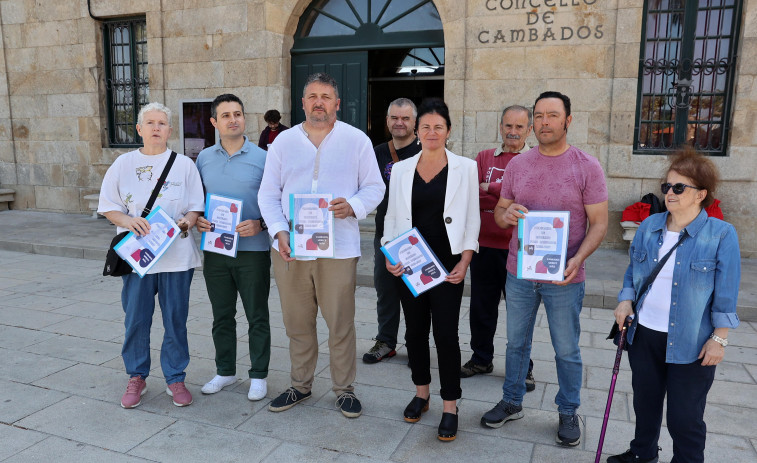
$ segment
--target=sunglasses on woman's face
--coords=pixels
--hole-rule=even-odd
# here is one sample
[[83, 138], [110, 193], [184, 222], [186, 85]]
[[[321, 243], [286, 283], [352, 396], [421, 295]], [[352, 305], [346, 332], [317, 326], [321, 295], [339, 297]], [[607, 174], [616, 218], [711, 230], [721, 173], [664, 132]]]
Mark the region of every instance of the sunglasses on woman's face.
[[701, 188], [686, 184], [682, 183], [670, 184], [672, 183], [661, 183], [661, 190], [663, 194], [667, 194], [669, 190], [673, 189], [672, 190], [674, 194], [679, 195], [683, 194], [686, 187], [691, 188], [696, 190], [700, 190]]

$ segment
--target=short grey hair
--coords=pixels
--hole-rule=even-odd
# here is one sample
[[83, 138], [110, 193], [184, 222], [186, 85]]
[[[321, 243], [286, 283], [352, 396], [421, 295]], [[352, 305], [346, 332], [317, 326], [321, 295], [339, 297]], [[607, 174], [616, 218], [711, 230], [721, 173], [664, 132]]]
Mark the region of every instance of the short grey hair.
[[162, 112], [166, 115], [168, 122], [170, 128], [171, 126], [171, 117], [172, 113], [170, 109], [166, 106], [160, 103], [156, 102], [152, 102], [143, 106], [138, 113], [137, 124], [142, 125], [143, 123], [144, 114], [150, 111], [158, 111]]
[[303, 89], [303, 99], [305, 96], [307, 87], [313, 83], [318, 83], [330, 86], [334, 89], [335, 95], [338, 100], [339, 94], [337, 82], [333, 77], [328, 74], [324, 73], [315, 73], [308, 76], [305, 82]]
[[522, 111], [527, 113], [528, 119], [528, 125], [531, 126], [533, 125], [533, 116], [531, 110], [524, 106], [520, 105], [513, 105], [506, 107], [503, 111], [500, 119], [500, 123], [508, 111]]
[[389, 104], [387, 111], [387, 117], [389, 116], [389, 112], [392, 106], [404, 107], [408, 106], [412, 108], [413, 114], [413, 119], [417, 118], [417, 108], [413, 101], [407, 98], [397, 98]]

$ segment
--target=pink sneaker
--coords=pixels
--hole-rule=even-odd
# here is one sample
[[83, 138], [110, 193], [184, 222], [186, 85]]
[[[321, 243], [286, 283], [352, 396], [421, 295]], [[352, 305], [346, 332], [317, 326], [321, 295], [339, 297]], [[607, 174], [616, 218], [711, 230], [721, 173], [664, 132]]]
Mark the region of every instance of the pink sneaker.
[[178, 382], [167, 385], [166, 392], [169, 396], [173, 397], [173, 404], [179, 407], [187, 406], [193, 403], [193, 399], [191, 394], [185, 386], [184, 382]]
[[147, 392], [145, 380], [140, 376], [134, 376], [136, 377], [131, 377], [127, 385], [126, 391], [122, 397], [121, 402], [121, 406], [126, 409], [135, 408], [141, 404], [141, 396]]

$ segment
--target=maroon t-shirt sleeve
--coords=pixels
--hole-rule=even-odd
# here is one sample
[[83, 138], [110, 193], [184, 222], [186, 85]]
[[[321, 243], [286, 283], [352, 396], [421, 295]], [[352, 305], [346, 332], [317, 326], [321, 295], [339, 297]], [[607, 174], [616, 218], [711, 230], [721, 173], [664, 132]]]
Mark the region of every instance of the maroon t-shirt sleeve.
[[600, 203], [608, 200], [609, 197], [604, 172], [599, 162], [596, 158], [590, 157], [583, 162], [584, 179], [585, 181], [583, 193], [583, 204], [590, 205]]

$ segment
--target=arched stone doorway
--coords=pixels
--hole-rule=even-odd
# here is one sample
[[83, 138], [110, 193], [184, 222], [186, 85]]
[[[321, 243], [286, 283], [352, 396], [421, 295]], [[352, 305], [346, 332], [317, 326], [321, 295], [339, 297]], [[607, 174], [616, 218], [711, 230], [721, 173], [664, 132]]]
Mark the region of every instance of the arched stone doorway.
[[376, 144], [386, 139], [384, 116], [389, 102], [398, 97], [407, 97], [418, 103], [426, 97], [444, 97], [444, 38], [439, 13], [431, 0], [314, 0], [301, 15], [291, 51], [292, 61], [292, 124], [303, 122], [304, 116], [301, 106], [302, 87], [307, 76], [313, 72], [326, 72], [334, 76], [339, 83], [341, 100], [340, 119], [365, 131]]

